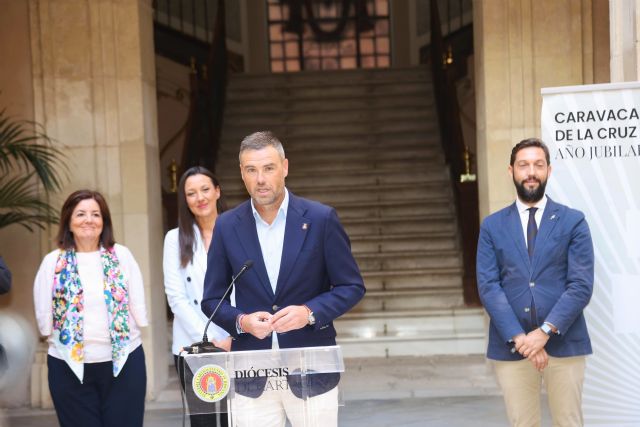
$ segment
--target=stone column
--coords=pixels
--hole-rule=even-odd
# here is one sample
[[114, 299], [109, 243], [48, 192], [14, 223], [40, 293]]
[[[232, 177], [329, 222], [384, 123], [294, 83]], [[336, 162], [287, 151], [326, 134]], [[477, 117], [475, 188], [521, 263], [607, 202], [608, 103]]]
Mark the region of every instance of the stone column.
[[592, 21], [601, 18], [592, 16], [592, 0], [497, 0], [487, 1], [477, 0], [473, 2], [474, 14], [474, 34], [476, 69], [478, 163], [480, 211], [481, 218], [511, 203], [515, 198], [514, 187], [507, 174], [510, 151], [514, 144], [525, 138], [540, 135], [541, 88], [546, 87], [594, 83], [594, 65]]
[[610, 24], [610, 36], [611, 58], [610, 62], [611, 82], [635, 81], [640, 79], [640, 39], [640, 0], [609, 0]]
[[[0, 67], [0, 110], [5, 109], [9, 116], [18, 119], [33, 120], [33, 98], [29, 22], [29, 6], [27, 0], [17, 0], [2, 3], [0, 15], [0, 56], [2, 63]], [[0, 296], [0, 316], [5, 315], [18, 316], [31, 322], [34, 337], [36, 329], [33, 306], [33, 295], [32, 291], [35, 272], [41, 260], [40, 241], [42, 232], [38, 230], [32, 233], [20, 226], [14, 225], [0, 230], [0, 253], [12, 272], [12, 288], [9, 293]], [[25, 379], [9, 389], [0, 391], [0, 409], [23, 405], [28, 401], [29, 387], [29, 373], [27, 369], [23, 373]], [[2, 417], [0, 413], [0, 425], [2, 425]]]
[[[35, 120], [43, 124], [48, 134], [67, 147], [70, 170], [70, 181], [55, 203], [59, 205], [70, 192], [83, 187], [96, 189], [105, 195], [110, 207], [117, 241], [132, 251], [143, 273], [150, 326], [143, 330], [148, 376], [148, 397], [153, 398], [166, 385], [168, 370], [167, 324], [162, 276], [162, 232], [159, 159], [157, 135], [155, 65], [151, 0], [30, 0], [31, 42], [35, 100]], [[43, 255], [52, 249], [50, 239], [44, 239], [41, 251]]]

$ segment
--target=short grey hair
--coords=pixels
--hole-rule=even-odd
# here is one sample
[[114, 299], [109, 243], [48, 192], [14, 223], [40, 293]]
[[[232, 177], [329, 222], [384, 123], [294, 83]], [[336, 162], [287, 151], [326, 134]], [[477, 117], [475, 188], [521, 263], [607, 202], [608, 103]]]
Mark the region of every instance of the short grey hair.
[[248, 150], [259, 150], [270, 146], [276, 149], [282, 159], [285, 159], [285, 153], [282, 144], [272, 131], [259, 131], [246, 136], [241, 143], [239, 153], [239, 160], [242, 153]]

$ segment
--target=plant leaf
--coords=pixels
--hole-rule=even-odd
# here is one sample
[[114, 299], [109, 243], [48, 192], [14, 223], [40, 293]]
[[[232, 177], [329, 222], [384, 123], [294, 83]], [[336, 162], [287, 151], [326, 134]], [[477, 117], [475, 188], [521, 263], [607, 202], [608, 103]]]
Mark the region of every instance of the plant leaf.
[[[4, 109], [0, 113], [0, 172], [5, 174], [14, 169], [16, 164], [27, 172], [31, 168], [35, 171], [46, 191], [60, 190], [68, 169], [63, 161], [64, 153], [60, 148], [54, 146], [52, 140], [39, 129], [40, 126], [32, 122], [24, 121], [15, 121], [7, 116]], [[27, 126], [34, 127], [36, 130], [27, 130]]]
[[40, 198], [38, 194], [36, 182], [34, 178], [35, 172], [29, 173], [31, 174], [9, 178], [4, 177], [0, 179], [0, 228], [16, 223], [22, 225], [31, 231], [33, 231], [32, 225], [43, 228], [46, 223], [56, 224], [57, 220], [57, 213], [51, 206]]

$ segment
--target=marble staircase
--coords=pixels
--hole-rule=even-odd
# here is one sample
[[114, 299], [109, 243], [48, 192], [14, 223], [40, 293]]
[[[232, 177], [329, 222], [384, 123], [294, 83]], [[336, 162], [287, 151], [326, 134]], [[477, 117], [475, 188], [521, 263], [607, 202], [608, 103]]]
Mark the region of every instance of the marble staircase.
[[362, 302], [351, 311], [336, 321], [340, 343], [346, 357], [453, 354], [478, 354], [484, 352], [484, 322], [482, 309], [464, 307], [462, 292], [462, 261], [451, 186], [439, 139], [429, 71], [419, 68], [256, 75], [234, 75], [230, 81], [217, 170], [228, 206], [233, 206], [247, 197], [238, 169], [238, 148], [242, 137], [258, 130], [273, 130], [283, 142], [290, 163], [287, 187], [296, 194], [317, 200], [335, 207], [351, 239], [353, 251], [364, 277], [367, 293]]

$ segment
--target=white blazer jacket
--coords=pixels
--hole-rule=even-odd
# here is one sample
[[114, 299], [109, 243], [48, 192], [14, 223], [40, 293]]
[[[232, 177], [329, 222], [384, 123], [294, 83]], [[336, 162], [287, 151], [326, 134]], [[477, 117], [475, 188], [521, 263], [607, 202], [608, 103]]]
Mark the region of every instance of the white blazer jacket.
[[[201, 340], [207, 318], [201, 310], [200, 306], [202, 298], [204, 278], [207, 267], [207, 256], [199, 229], [194, 224], [194, 232], [196, 239], [193, 260], [183, 269], [180, 264], [179, 239], [178, 228], [172, 229], [166, 234], [164, 243], [163, 266], [165, 290], [169, 305], [174, 315], [173, 326], [172, 354], [178, 355], [183, 347]], [[208, 328], [208, 339], [213, 340], [220, 340], [227, 337], [228, 333], [213, 323]]]

